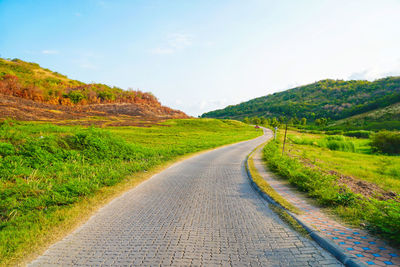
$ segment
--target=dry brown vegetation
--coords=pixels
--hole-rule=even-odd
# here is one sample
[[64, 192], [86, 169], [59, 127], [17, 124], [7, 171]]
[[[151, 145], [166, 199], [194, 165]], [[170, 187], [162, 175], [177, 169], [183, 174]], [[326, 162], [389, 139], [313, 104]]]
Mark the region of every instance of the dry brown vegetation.
[[11, 118], [19, 120], [40, 121], [50, 121], [55, 123], [68, 124], [125, 125], [140, 125], [153, 124], [164, 119], [179, 118], [189, 118], [185, 113], [163, 106], [154, 95], [137, 90], [126, 90], [101, 84], [87, 84], [74, 80], [69, 79], [61, 74], [42, 68], [37, 64], [22, 61], [18, 59], [6, 60], [0, 58], [0, 118]]

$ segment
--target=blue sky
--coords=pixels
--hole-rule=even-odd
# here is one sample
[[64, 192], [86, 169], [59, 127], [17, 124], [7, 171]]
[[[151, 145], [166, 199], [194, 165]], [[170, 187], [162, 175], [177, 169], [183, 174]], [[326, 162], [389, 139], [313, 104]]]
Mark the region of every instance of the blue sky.
[[236, 0], [173, 0], [155, 1], [151, 0], [111, 1], [86, 0], [48, 1], [0, 0], [0, 56], [4, 58], [17, 58], [38, 63], [42, 66], [64, 74], [71, 78], [87, 82], [99, 82], [117, 86], [125, 89], [130, 88], [153, 92], [163, 104], [179, 109], [196, 116], [204, 112], [296, 86], [327, 78], [340, 79], [374, 79], [391, 75], [400, 75], [400, 0], [394, 0], [331, 0], [300, 1]]

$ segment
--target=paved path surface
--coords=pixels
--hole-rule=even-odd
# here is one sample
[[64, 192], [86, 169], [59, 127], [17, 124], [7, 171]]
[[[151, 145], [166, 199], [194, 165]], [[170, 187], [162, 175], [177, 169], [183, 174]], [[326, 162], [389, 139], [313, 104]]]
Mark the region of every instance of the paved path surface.
[[[299, 218], [322, 233], [327, 238], [331, 240], [348, 253], [353, 255], [366, 265], [385, 266], [400, 266], [400, 261], [399, 252], [389, 246], [384, 242], [360, 229], [353, 229], [346, 226], [325, 215], [319, 208], [310, 204], [308, 200], [295, 189], [288, 185], [286, 181], [279, 179], [273, 174], [265, 168], [261, 158], [261, 148], [253, 154], [254, 163], [257, 169], [264, 179], [282, 196], [305, 213], [299, 216]], [[266, 135], [272, 138], [272, 132], [268, 130]]]
[[116, 199], [104, 207], [84, 225], [68, 236], [48, 249], [44, 254], [30, 264], [34, 266], [68, 266], [72, 265], [91, 266], [219, 266], [341, 266], [338, 261], [312, 241], [301, 236], [289, 228], [269, 209], [267, 204], [251, 187], [244, 168], [244, 159], [252, 149], [266, 140], [266, 136], [225, 147], [198, 155], [174, 165]]

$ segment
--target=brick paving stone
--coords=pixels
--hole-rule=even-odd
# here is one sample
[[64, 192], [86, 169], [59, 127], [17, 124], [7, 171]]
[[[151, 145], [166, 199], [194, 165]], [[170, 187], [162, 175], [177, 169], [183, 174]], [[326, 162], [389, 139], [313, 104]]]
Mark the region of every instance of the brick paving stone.
[[[392, 266], [400, 266], [400, 262], [399, 251], [391, 247], [384, 242], [362, 230], [349, 227], [341, 224], [325, 214], [317, 207], [312, 205], [303, 194], [299, 193], [296, 189], [288, 185], [287, 181], [278, 178], [266, 168], [263, 162], [260, 147], [254, 154], [254, 164], [261, 175], [275, 190], [279, 194], [290, 202], [304, 212], [299, 218], [322, 233], [325, 237], [329, 239], [345, 250], [349, 254], [356, 256], [362, 262], [367, 265]], [[267, 138], [272, 138], [272, 131], [266, 130]]]
[[67, 237], [53, 245], [41, 256], [32, 262], [29, 266], [59, 265], [63, 263], [79, 266], [212, 266], [320, 266], [326, 263], [335, 266], [342, 266], [333, 256], [318, 246], [314, 241], [304, 238], [281, 221], [277, 215], [268, 208], [268, 204], [254, 191], [249, 182], [244, 166], [245, 157], [256, 146], [266, 141], [266, 136], [228, 146], [198, 155], [174, 165], [112, 201], [101, 209], [87, 222]]

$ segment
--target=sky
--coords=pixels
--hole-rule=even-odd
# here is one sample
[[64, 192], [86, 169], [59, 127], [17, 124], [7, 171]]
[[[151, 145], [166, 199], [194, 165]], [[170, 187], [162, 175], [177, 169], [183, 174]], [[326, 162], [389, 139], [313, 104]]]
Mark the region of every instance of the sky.
[[400, 0], [301, 0], [162, 0], [71, 0], [67, 1], [53, 0], [0, 0], [0, 58], [15, 58], [38, 63], [44, 67], [84, 82], [98, 82], [127, 89], [131, 88], [153, 93], [163, 104], [183, 111], [193, 116], [258, 97], [328, 78], [335, 79], [361, 79], [374, 80], [382, 77], [400, 75]]

